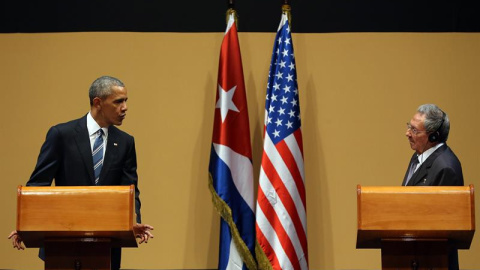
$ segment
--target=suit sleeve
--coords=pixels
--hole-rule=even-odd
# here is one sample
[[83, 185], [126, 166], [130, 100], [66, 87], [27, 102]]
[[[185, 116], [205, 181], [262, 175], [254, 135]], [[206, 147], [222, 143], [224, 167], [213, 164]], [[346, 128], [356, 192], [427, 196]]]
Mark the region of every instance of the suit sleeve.
[[134, 184], [135, 188], [135, 211], [137, 216], [136, 218], [137, 223], [141, 223], [141, 211], [140, 213], [141, 203], [139, 198], [140, 192], [138, 186], [137, 164], [134, 138], [132, 136], [130, 146], [128, 150], [125, 162], [123, 167], [123, 171], [121, 183], [123, 185], [129, 185]]
[[60, 133], [56, 127], [51, 127], [47, 133], [45, 141], [42, 146], [37, 161], [35, 168], [31, 176], [26, 185], [29, 186], [50, 186], [52, 182], [56, 175], [61, 159], [61, 152], [59, 148]]

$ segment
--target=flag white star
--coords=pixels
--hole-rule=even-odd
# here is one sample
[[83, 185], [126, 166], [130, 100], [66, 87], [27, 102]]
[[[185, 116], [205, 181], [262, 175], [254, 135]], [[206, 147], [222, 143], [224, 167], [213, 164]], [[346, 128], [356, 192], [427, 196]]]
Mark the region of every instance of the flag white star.
[[275, 108], [274, 106], [270, 105], [269, 109], [269, 113], [273, 112]]
[[290, 118], [295, 116], [295, 112], [292, 110], [291, 109], [289, 113], [288, 113], [290, 117]]
[[273, 85], [274, 90], [279, 90], [280, 88], [280, 84], [276, 83]]
[[286, 57], [288, 55], [288, 51], [289, 50], [285, 49], [282, 51], [283, 57]]
[[277, 112], [278, 112], [280, 116], [284, 114], [285, 114], [285, 109], [284, 108], [280, 108]]
[[275, 75], [277, 78], [278, 79], [282, 79], [283, 77], [283, 73], [279, 72]]
[[288, 102], [288, 98], [285, 96], [283, 96], [281, 100], [282, 104], [284, 104]]
[[293, 128], [293, 122], [287, 121], [287, 125], [286, 123], [287, 127], [288, 128]]
[[216, 108], [219, 108], [221, 113], [222, 123], [224, 122], [229, 111], [230, 110], [234, 111], [239, 112], [238, 108], [236, 106], [233, 102], [233, 96], [235, 92], [237, 86], [232, 87], [232, 88], [227, 91], [225, 91], [219, 84], [218, 86], [218, 92], [219, 98], [216, 105]]
[[276, 130], [273, 132], [274, 137], [280, 137], [279, 133], [281, 132]]
[[286, 38], [285, 40], [285, 44], [290, 44], [290, 38]]
[[282, 60], [281, 59], [280, 66], [280, 67], [285, 68], [286, 66], [286, 62]]
[[287, 77], [287, 81], [293, 81], [293, 75], [292, 74], [288, 74]]
[[277, 117], [277, 121], [274, 123], [278, 126], [277, 127], [282, 125], [282, 120], [278, 118]]
[[277, 101], [277, 96], [273, 94], [271, 96], [271, 100], [273, 101]]
[[285, 87], [283, 89], [285, 92], [286, 93], [290, 92], [290, 86], [285, 85]]
[[267, 122], [268, 124], [272, 123], [272, 118], [271, 117], [267, 117]]
[[292, 105], [292, 107], [295, 107], [296, 106], [298, 101], [294, 99], [290, 102]]
[[289, 66], [290, 70], [296, 69], [295, 68], [295, 66], [292, 61]]

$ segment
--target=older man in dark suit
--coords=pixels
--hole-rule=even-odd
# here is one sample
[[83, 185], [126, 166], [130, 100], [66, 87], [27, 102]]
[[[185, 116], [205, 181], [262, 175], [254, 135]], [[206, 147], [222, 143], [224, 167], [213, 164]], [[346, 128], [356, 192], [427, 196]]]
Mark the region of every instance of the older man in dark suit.
[[[425, 104], [420, 106], [414, 116], [407, 124], [406, 136], [409, 140], [410, 146], [415, 152], [412, 157], [406, 172], [402, 185], [407, 186], [463, 186], [464, 184], [462, 169], [460, 161], [450, 148], [445, 144], [448, 138], [450, 127], [450, 123], [448, 115], [442, 111], [439, 107], [433, 104]], [[457, 249], [452, 249], [449, 255], [449, 269], [459, 269]]]
[[[51, 127], [47, 134], [46, 139], [41, 149], [36, 166], [26, 186], [50, 186], [55, 178], [55, 186], [126, 185], [135, 184], [135, 204], [137, 219], [137, 223], [134, 227], [136, 237], [140, 238], [140, 243], [147, 242], [153, 236], [150, 231], [154, 227], [141, 223], [139, 191], [137, 185], [137, 167], [135, 145], [133, 137], [115, 127], [121, 125], [126, 116], [128, 95], [125, 85], [118, 79], [107, 76], [103, 76], [94, 81], [89, 91], [91, 109], [88, 114], [78, 119]], [[121, 249], [112, 249], [112, 269], [120, 269]], [[19, 249], [23, 249], [21, 240], [15, 231], [8, 237], [13, 239], [13, 246]], [[41, 250], [40, 257], [44, 257]]]

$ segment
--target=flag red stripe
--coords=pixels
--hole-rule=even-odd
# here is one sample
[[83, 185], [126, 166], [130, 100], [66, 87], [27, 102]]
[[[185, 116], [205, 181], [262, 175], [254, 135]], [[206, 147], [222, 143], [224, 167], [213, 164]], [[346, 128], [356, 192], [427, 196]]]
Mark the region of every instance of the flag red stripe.
[[[293, 224], [297, 235], [307, 260], [308, 262], [308, 254], [307, 249], [308, 247], [306, 234], [300, 217], [295, 207], [295, 204], [292, 198], [277, 172], [266, 153], [264, 152], [262, 159], [262, 167], [264, 171], [278, 195], [288, 213]], [[279, 191], [286, 191], [284, 192], [277, 192]], [[302, 185], [304, 183], [301, 181]]]
[[280, 263], [277, 256], [272, 247], [258, 226], [258, 224], [256, 224], [256, 233], [257, 239], [264, 252], [271, 264], [274, 270], [275, 269], [281, 269]]
[[[306, 244], [306, 234], [303, 228], [302, 222], [300, 217], [295, 207], [295, 203], [280, 177], [274, 166], [264, 151], [262, 159], [262, 167], [264, 171], [277, 193], [288, 213], [291, 219], [298, 234], [303, 235]], [[306, 250], [307, 245], [301, 245]], [[280, 190], [281, 192], [277, 192]]]
[[298, 129], [293, 133], [294, 135], [300, 150], [302, 154], [302, 158], [304, 157], [303, 146], [303, 141], [301, 129], [300, 128]]
[[271, 205], [263, 192], [263, 190], [259, 187], [258, 193], [258, 197], [259, 205], [275, 232], [280, 241], [281, 244], [294, 269], [300, 269], [299, 259], [296, 254], [294, 246], [288, 234], [285, 230], [275, 210]]
[[[303, 181], [297, 166], [294, 158], [285, 142], [281, 140], [276, 146], [279, 152], [293, 177], [295, 183], [302, 200], [304, 209], [306, 204], [305, 195], [305, 189]], [[286, 200], [282, 199], [294, 225], [300, 242], [306, 258], [308, 263], [308, 254], [307, 250], [308, 246], [307, 241], [307, 237], [300, 217], [294, 206], [293, 201], [290, 196], [286, 199], [292, 201], [285, 204]], [[272, 163], [268, 165], [273, 167], [267, 170], [274, 169]], [[266, 170], [265, 165], [264, 170], [265, 172]], [[267, 176], [270, 174], [266, 172]], [[270, 176], [267, 178], [271, 179]], [[270, 162], [270, 160], [267, 161]], [[263, 161], [262, 164], [263, 167]], [[283, 184], [284, 183], [280, 181]]]
[[275, 145], [278, 151], [290, 172], [293, 178], [302, 201], [304, 207], [306, 206], [306, 202], [305, 189], [304, 183], [298, 167], [296, 163], [295, 159], [290, 150], [285, 142], [286, 141], [281, 141]]

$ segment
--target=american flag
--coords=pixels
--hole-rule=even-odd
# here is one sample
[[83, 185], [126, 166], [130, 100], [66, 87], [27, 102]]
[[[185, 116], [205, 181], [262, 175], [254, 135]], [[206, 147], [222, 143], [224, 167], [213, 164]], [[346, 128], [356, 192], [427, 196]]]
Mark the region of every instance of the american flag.
[[274, 45], [268, 80], [265, 110], [265, 121], [264, 150], [262, 158], [256, 212], [256, 238], [264, 254], [256, 255], [260, 269], [308, 269], [307, 231], [306, 226], [306, 199], [304, 179], [303, 145], [302, 140], [300, 112], [295, 61], [292, 40], [287, 15], [284, 11], [276, 37]]
[[221, 216], [219, 258], [218, 269], [245, 269], [256, 270], [256, 263], [254, 258], [255, 244], [255, 222], [252, 156], [247, 105], [240, 50], [237, 32], [233, 14], [230, 14], [226, 32], [221, 47], [218, 76], [216, 103], [209, 170], [210, 176], [209, 185], [214, 206]]

